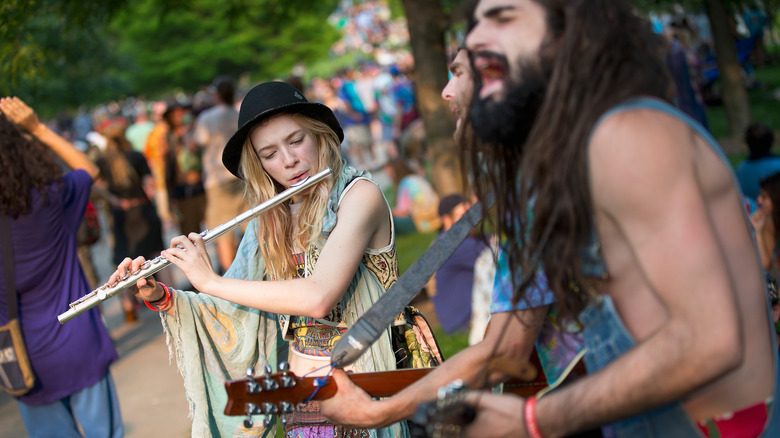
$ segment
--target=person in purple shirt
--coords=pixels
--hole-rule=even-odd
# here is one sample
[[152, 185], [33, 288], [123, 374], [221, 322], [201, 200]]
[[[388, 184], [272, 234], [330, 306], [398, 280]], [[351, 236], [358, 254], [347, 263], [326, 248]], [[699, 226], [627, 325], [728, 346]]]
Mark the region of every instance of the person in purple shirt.
[[[77, 258], [76, 232], [83, 217], [93, 181], [98, 175], [98, 168], [88, 157], [40, 122], [34, 111], [18, 98], [4, 97], [0, 101], [0, 161], [4, 170], [0, 174], [0, 214], [10, 218], [12, 242], [0, 241], [0, 245], [12, 244], [14, 273], [18, 300], [18, 312], [23, 335], [36, 380], [35, 385], [28, 393], [15, 398], [30, 437], [81, 437], [81, 430], [87, 437], [122, 437], [123, 429], [116, 391], [108, 367], [118, 356], [96, 307], [62, 326], [56, 318], [69, 304], [91, 291]], [[5, 281], [0, 279], [0, 324], [7, 324]], [[54, 154], [72, 170], [63, 176]]]

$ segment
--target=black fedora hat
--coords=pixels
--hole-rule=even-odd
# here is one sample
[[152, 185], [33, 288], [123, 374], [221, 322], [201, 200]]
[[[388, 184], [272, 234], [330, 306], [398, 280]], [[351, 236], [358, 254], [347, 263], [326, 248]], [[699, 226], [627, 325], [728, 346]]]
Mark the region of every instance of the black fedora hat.
[[330, 108], [320, 103], [308, 102], [301, 92], [291, 85], [285, 82], [274, 81], [260, 84], [251, 89], [243, 99], [239, 113], [238, 129], [228, 141], [223, 151], [222, 158], [223, 163], [230, 172], [242, 179], [239, 169], [239, 165], [243, 146], [250, 129], [258, 123], [272, 116], [283, 113], [291, 113], [302, 114], [325, 123], [335, 132], [341, 142], [344, 136], [341, 126]]

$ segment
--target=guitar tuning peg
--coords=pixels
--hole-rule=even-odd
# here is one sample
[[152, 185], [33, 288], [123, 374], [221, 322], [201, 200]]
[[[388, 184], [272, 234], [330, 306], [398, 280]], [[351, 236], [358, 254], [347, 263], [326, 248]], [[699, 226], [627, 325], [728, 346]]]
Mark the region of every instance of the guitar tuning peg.
[[250, 367], [246, 370], [247, 380], [247, 392], [251, 394], [258, 393], [262, 391], [262, 387], [256, 382], [254, 374], [254, 368]]
[[251, 419], [251, 416], [249, 416], [243, 421], [243, 425], [245, 429], [250, 429], [253, 427], [253, 423]]
[[276, 405], [272, 403], [266, 402], [262, 404], [262, 410], [264, 414], [269, 415], [273, 415], [278, 413], [279, 411]]
[[294, 412], [295, 408], [293, 404], [288, 402], [281, 402], [280, 405], [280, 412], [283, 414], [289, 414]]
[[278, 367], [280, 372], [284, 373], [285, 375], [288, 371], [289, 373], [290, 366], [288, 362], [284, 361], [282, 362], [280, 362]]
[[290, 388], [296, 386], [297, 382], [294, 376], [289, 374], [285, 371], [280, 378], [281, 386], [284, 388]]
[[273, 391], [278, 389], [279, 387], [279, 383], [268, 375], [262, 381], [264, 389], [267, 391]]
[[271, 426], [272, 422], [272, 418], [267, 416], [263, 420], [263, 426], [266, 430], [267, 429]]
[[264, 368], [266, 376], [267, 375], [271, 375], [273, 372], [271, 365], [267, 364], [266, 364]]

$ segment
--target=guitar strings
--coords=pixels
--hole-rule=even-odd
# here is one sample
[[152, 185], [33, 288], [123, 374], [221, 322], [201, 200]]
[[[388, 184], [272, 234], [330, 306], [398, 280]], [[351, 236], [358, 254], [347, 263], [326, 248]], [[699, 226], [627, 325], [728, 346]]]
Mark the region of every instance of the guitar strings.
[[327, 380], [330, 376], [335, 368], [334, 364], [327, 364], [313, 370], [303, 375], [303, 377], [307, 377], [310, 374], [326, 368], [330, 368], [328, 372], [325, 376], [318, 377], [314, 377], [315, 385], [315, 389], [303, 403], [305, 404], [311, 401], [316, 395], [321, 387], [327, 383]]

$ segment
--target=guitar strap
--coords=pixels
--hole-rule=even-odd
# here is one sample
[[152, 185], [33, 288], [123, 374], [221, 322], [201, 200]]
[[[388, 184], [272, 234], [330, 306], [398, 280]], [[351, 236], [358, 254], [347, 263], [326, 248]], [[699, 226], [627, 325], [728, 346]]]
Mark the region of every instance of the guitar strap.
[[[393, 322], [395, 318], [423, 287], [433, 274], [437, 271], [482, 219], [482, 206], [478, 201], [448, 230], [437, 237], [431, 246], [396, 282], [382, 297], [373, 304], [343, 336], [332, 350], [331, 363], [334, 367], [342, 368], [354, 362]], [[493, 202], [488, 200], [488, 208]]]

